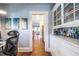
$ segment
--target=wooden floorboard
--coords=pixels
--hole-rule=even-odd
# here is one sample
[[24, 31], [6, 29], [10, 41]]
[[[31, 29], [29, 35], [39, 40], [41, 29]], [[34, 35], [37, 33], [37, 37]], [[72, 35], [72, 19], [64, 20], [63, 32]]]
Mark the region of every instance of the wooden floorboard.
[[33, 40], [32, 46], [33, 44], [32, 48], [32, 52], [19, 52], [18, 51], [17, 56], [51, 56], [51, 53], [50, 52], [46, 52], [45, 49], [45, 45], [42, 39], [37, 39], [39, 40]]
[[33, 52], [19, 52], [18, 51], [17, 56], [31, 56], [31, 53]]
[[17, 56], [52, 56], [50, 52], [44, 52], [42, 53], [41, 51], [41, 55], [37, 55], [31, 52], [19, 52], [18, 51]]

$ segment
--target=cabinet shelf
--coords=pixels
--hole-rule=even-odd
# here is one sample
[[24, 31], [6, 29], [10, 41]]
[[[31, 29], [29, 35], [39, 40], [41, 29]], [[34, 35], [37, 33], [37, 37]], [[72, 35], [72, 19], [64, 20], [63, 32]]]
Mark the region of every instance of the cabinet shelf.
[[78, 11], [79, 9], [79, 5], [75, 5], [75, 11]]
[[58, 11], [56, 15], [57, 15], [62, 12], [60, 11]]
[[79, 5], [75, 5], [76, 8], [79, 8]]
[[70, 3], [64, 3], [64, 8], [66, 8], [69, 4]]
[[70, 13], [68, 13], [63, 16], [68, 16], [73, 14], [74, 12]]
[[75, 18], [76, 20], [79, 19], [79, 10], [75, 12]]

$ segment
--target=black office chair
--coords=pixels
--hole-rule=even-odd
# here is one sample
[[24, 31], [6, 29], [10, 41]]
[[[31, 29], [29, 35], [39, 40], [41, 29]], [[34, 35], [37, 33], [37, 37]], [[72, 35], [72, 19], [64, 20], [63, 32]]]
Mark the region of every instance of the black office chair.
[[12, 56], [16, 56], [17, 49], [17, 45], [19, 37], [19, 32], [15, 30], [13, 30], [7, 33], [9, 36], [12, 36], [6, 40], [6, 44], [5, 47], [2, 47], [2, 52], [6, 55]]

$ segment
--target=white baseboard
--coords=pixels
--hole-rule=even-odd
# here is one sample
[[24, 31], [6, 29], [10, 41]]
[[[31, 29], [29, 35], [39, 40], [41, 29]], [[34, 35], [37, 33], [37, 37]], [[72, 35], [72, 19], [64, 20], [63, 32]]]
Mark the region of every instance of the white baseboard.
[[52, 55], [53, 56], [57, 56], [55, 52], [56, 51], [54, 51], [50, 48], [49, 47], [49, 51]]
[[28, 48], [18, 48], [18, 52], [32, 52], [32, 49]]
[[45, 48], [45, 51], [50, 52], [50, 48]]

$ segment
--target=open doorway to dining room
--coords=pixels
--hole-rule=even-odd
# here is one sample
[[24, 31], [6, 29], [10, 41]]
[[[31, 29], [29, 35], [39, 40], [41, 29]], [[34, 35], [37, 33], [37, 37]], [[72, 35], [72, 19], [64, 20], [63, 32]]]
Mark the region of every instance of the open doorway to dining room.
[[47, 32], [47, 12], [33, 12], [32, 15], [32, 50], [35, 54], [33, 55], [37, 54], [36, 55], [41, 53], [44, 52], [45, 52], [46, 45], [47, 43], [46, 44]]

